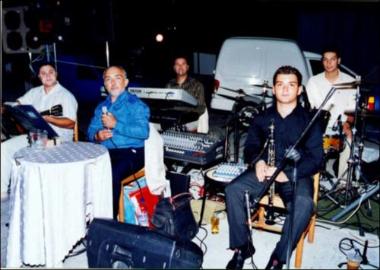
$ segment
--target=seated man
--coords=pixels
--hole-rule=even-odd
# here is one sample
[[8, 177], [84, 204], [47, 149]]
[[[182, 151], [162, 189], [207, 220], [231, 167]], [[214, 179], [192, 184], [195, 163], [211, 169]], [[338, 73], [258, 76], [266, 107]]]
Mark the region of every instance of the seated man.
[[[285, 151], [295, 143], [311, 120], [311, 115], [297, 101], [297, 97], [301, 92], [302, 76], [298, 70], [289, 66], [282, 66], [275, 73], [273, 79], [273, 94], [276, 98], [276, 105], [260, 113], [251, 123], [245, 145], [245, 161], [254, 166], [255, 170], [249, 169], [227, 185], [225, 190], [230, 239], [230, 249], [235, 251], [232, 260], [227, 264], [227, 269], [242, 269], [245, 259], [254, 254], [255, 250], [252, 244], [247, 221], [244, 198], [245, 190], [249, 192], [250, 200], [255, 199], [265, 186], [264, 182], [270, 178], [285, 155]], [[290, 239], [289, 230], [290, 221], [289, 214], [286, 218], [280, 240], [277, 244], [268, 263], [266, 269], [281, 269], [286, 260], [287, 249], [289, 240], [293, 250], [309, 222], [311, 216], [313, 212], [313, 185], [312, 176], [318, 171], [321, 166], [323, 154], [322, 143], [322, 133], [318, 124], [314, 124], [297, 148], [301, 157], [297, 164], [297, 179], [295, 199], [294, 222], [292, 229], [292, 239]], [[292, 207], [293, 192], [291, 181], [293, 173], [293, 162], [288, 162], [273, 182], [288, 210]], [[267, 149], [262, 150], [270, 133], [270, 125], [274, 123], [274, 153], [268, 153]], [[268, 154], [272, 160], [274, 155], [274, 164], [268, 164]]]
[[[173, 69], [177, 77], [172, 79], [166, 85], [167, 88], [181, 88], [188, 92], [191, 95], [198, 101], [198, 105], [195, 107], [188, 106], [174, 107], [173, 109], [183, 112], [192, 113], [196, 113], [200, 117], [204, 115], [206, 111], [206, 106], [205, 99], [204, 88], [203, 84], [199, 81], [189, 76], [189, 65], [187, 60], [184, 56], [180, 56], [175, 58]], [[184, 131], [197, 132], [199, 125], [199, 119], [196, 120], [188, 123], [184, 125]], [[207, 131], [203, 133], [207, 133], [208, 129], [208, 123], [207, 124]], [[203, 127], [202, 130], [206, 130]], [[208, 122], [208, 117], [206, 121]]]
[[[76, 121], [78, 104], [72, 93], [65, 88], [58, 82], [57, 77], [58, 75], [54, 65], [50, 63], [42, 63], [39, 68], [38, 76], [42, 83], [42, 85], [31, 89], [25, 94], [17, 99], [18, 104], [28, 104], [34, 106], [36, 110], [40, 112], [49, 110], [56, 105], [62, 105], [62, 116], [46, 115], [42, 116], [56, 132], [60, 138], [61, 141], [73, 141], [73, 129]], [[11, 170], [11, 161], [15, 152], [28, 144], [27, 135], [15, 136], [1, 144], [1, 161], [2, 167], [1, 180], [2, 184], [1, 188], [2, 196], [6, 191], [9, 182]]]
[[109, 94], [107, 98], [96, 107], [94, 115], [88, 128], [88, 140], [100, 143], [109, 149], [112, 167], [113, 187], [113, 217], [117, 220], [119, 198], [121, 189], [121, 181], [128, 176], [144, 167], [144, 141], [149, 137], [149, 120], [150, 112], [149, 107], [136, 96], [129, 93], [126, 89], [128, 82], [125, 69], [118, 66], [111, 66], [106, 69], [103, 74], [104, 83], [105, 87]]
[[[331, 116], [328, 120], [327, 126], [324, 134], [329, 137], [341, 137], [342, 132], [346, 139], [346, 143], [343, 150], [337, 149], [326, 156], [329, 158], [338, 158], [338, 168], [334, 170], [335, 176], [338, 178], [342, 178], [347, 179], [348, 160], [350, 156], [350, 146], [352, 139], [352, 126], [354, 122], [353, 116], [346, 115], [346, 112], [354, 112], [355, 108], [355, 99], [356, 89], [347, 89], [341, 90], [337, 89], [331, 98], [327, 102], [322, 109], [330, 111]], [[353, 82], [355, 79], [349, 75], [341, 71], [339, 67], [341, 60], [341, 56], [339, 50], [334, 46], [324, 48], [321, 61], [324, 69], [324, 71], [310, 78], [307, 84], [306, 89], [311, 108], [318, 109], [334, 84]], [[328, 166], [329, 168], [334, 161], [330, 162]]]

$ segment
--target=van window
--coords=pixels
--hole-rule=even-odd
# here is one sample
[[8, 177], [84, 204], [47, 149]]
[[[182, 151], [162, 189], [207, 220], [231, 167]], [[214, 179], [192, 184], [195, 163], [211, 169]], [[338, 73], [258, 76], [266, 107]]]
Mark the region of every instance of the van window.
[[312, 70], [312, 74], [315, 75], [320, 73], [324, 71], [323, 65], [322, 64], [320, 60], [317, 60], [309, 59], [310, 65]]

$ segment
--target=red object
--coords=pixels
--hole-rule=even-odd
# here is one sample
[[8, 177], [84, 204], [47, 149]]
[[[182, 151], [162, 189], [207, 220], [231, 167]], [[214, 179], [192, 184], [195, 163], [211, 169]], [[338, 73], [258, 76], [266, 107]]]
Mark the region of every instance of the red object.
[[218, 80], [214, 80], [214, 91], [217, 91], [219, 89], [220, 85], [220, 81]]
[[54, 27], [54, 24], [52, 20], [46, 19], [40, 19], [39, 24], [39, 31], [42, 33], [51, 33]]
[[155, 195], [152, 194], [149, 189], [148, 186], [144, 186], [130, 193], [129, 196], [130, 198], [135, 197], [139, 205], [141, 210], [146, 210], [148, 214], [149, 222], [149, 227], [152, 228], [152, 224], [151, 222], [154, 211], [159, 199], [159, 196]]
[[373, 96], [369, 96], [368, 98], [368, 102], [367, 109], [370, 111], [374, 111], [375, 109], [375, 97]]

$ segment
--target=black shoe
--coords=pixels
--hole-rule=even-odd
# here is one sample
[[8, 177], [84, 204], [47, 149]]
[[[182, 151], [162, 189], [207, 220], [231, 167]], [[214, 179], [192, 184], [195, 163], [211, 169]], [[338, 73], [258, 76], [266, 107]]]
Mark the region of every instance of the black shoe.
[[272, 269], [277, 270], [281, 270], [283, 268], [283, 264], [278, 258], [275, 254], [272, 254], [268, 263], [266, 267], [265, 266], [265, 270], [269, 270]]
[[246, 244], [237, 249], [234, 254], [233, 257], [228, 263], [226, 267], [226, 269], [242, 269], [244, 264], [244, 261], [248, 258], [252, 256], [255, 252], [255, 248], [254, 247], [251, 243], [247, 243], [249, 244]]
[[228, 263], [226, 267], [227, 270], [239, 270], [243, 268], [244, 263], [245, 259], [243, 256], [241, 251], [239, 249], [237, 252], [236, 250], [232, 258]]

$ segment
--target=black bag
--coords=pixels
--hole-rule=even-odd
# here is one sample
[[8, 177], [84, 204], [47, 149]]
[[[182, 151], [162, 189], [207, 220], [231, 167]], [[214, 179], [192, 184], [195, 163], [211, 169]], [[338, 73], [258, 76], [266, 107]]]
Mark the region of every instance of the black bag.
[[190, 240], [195, 237], [198, 232], [199, 228], [196, 222], [192, 212], [190, 202], [192, 198], [191, 193], [185, 192], [187, 193], [181, 193], [175, 196], [161, 199], [157, 204], [152, 219], [152, 223], [156, 231], [173, 238], [179, 240]]

